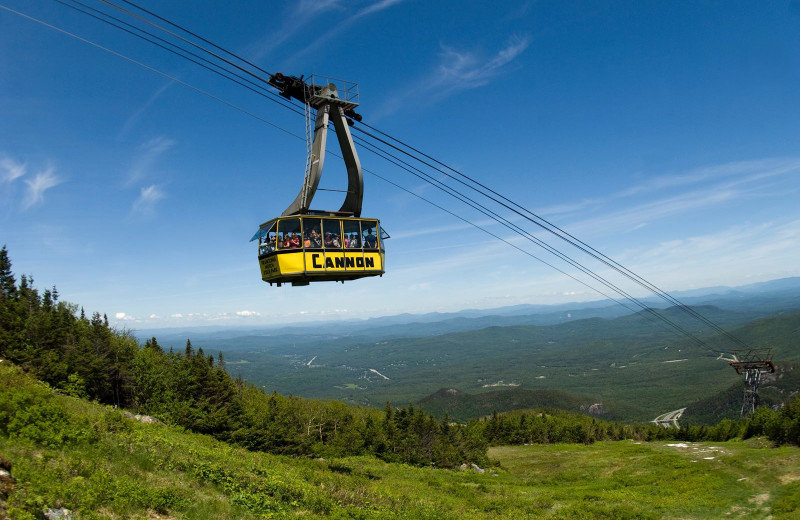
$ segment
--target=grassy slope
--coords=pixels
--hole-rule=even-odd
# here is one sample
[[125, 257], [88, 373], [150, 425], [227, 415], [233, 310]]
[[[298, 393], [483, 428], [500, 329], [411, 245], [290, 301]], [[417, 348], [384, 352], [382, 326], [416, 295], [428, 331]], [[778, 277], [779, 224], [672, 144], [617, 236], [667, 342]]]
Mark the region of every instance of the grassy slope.
[[[0, 433], [0, 455], [11, 461], [18, 488], [9, 498], [10, 518], [31, 520], [44, 507], [66, 507], [79, 513], [81, 518], [217, 519], [296, 518], [557, 518], [721, 518], [732, 512], [734, 518], [799, 518], [800, 510], [800, 448], [770, 448], [754, 443], [695, 444], [685, 448], [659, 443], [600, 443], [591, 446], [565, 445], [492, 448], [489, 456], [500, 464], [483, 474], [471, 471], [449, 471], [388, 464], [369, 457], [326, 460], [295, 459], [250, 452], [162, 424], [142, 424], [122, 417], [120, 412], [73, 398], [56, 396], [8, 364], [0, 362], [0, 397], [6, 400], [6, 435]], [[59, 417], [59, 428], [47, 430], [54, 417]], [[34, 413], [47, 410], [46, 417]]]

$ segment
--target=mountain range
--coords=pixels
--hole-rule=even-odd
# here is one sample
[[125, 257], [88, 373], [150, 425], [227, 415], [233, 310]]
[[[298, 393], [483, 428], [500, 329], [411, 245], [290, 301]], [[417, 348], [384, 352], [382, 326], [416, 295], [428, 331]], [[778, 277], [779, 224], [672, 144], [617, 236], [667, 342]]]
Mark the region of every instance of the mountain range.
[[[549, 406], [599, 415], [609, 419], [645, 421], [671, 410], [687, 407], [686, 420], [709, 422], [737, 415], [741, 406], [742, 379], [726, 363], [738, 345], [680, 308], [645, 299], [652, 309], [638, 312], [608, 301], [553, 306], [525, 305], [486, 310], [467, 310], [456, 313], [409, 314], [358, 321], [342, 321], [256, 329], [175, 330], [137, 331], [142, 339], [155, 335], [161, 344], [182, 349], [187, 339], [208, 352], [223, 351], [228, 370], [269, 391], [369, 405], [420, 403], [429, 411], [461, 420], [505, 410]], [[800, 358], [796, 344], [800, 322], [800, 278], [791, 278], [733, 288], [717, 287], [676, 294], [685, 305], [750, 346], [770, 346], [783, 374], [763, 391], [766, 401], [777, 406], [800, 387], [791, 371]], [[692, 336], [688, 338], [653, 318], [655, 312]]]

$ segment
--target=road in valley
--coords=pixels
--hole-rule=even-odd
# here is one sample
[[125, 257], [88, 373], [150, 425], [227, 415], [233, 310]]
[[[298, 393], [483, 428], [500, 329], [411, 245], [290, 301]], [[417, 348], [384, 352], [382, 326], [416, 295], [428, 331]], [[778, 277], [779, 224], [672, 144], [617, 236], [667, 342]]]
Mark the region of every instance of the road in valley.
[[660, 415], [653, 420], [651, 422], [667, 427], [672, 426], [679, 427], [678, 422], [684, 412], [686, 408], [683, 408]]

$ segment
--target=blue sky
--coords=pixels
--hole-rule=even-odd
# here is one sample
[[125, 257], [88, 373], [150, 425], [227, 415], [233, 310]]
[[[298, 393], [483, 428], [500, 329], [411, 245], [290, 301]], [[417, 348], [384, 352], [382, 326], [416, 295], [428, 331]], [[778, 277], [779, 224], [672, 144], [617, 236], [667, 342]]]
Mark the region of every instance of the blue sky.
[[[363, 120], [411, 144], [552, 221], [660, 287], [670, 291], [718, 285], [739, 285], [800, 274], [800, 1], [765, 2], [425, 2], [412, 0], [251, 2], [141, 0], [141, 5], [274, 72], [327, 75], [358, 82]], [[63, 298], [108, 315], [113, 324], [134, 329], [194, 325], [257, 325], [502, 306], [524, 303], [558, 303], [602, 298], [589, 288], [369, 173], [374, 172], [498, 235], [527, 252], [575, 273], [544, 251], [365, 150], [358, 150], [365, 173], [364, 216], [378, 217], [388, 232], [386, 276], [347, 283], [275, 288], [261, 282], [254, 246], [248, 241], [260, 223], [280, 214], [300, 189], [305, 161], [304, 119], [274, 103], [120, 31], [49, 0], [0, 0], [0, 59], [0, 243], [7, 244], [16, 274], [33, 273], [37, 287], [57, 286]], [[342, 161], [329, 155], [320, 187], [339, 190], [346, 184]], [[564, 245], [539, 236], [635, 294], [645, 294]], [[339, 196], [322, 192], [313, 207], [336, 207]], [[12, 12], [9, 8], [92, 42], [79, 40]], [[507, 210], [494, 209], [525, 228], [536, 231]]]

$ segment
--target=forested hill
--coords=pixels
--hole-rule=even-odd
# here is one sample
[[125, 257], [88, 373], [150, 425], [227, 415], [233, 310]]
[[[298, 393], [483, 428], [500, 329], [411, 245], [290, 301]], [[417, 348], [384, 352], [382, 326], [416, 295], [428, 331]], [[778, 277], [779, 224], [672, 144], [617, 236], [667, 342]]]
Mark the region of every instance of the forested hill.
[[193, 347], [188, 339], [182, 351], [164, 350], [153, 337], [142, 348], [131, 334], [111, 329], [106, 317], [96, 313], [89, 318], [76, 305], [61, 301], [55, 288], [38, 292], [31, 277], [24, 275], [16, 282], [6, 248], [0, 249], [0, 358], [8, 360], [62, 393], [124, 408], [252, 449], [285, 454], [319, 456], [373, 454], [383, 460], [450, 467], [467, 462], [484, 462], [486, 445], [476, 432], [458, 424], [440, 423], [417, 407], [393, 408], [387, 404], [385, 410], [348, 406], [338, 401], [317, 401], [266, 393], [228, 374], [222, 354], [214, 356]]

